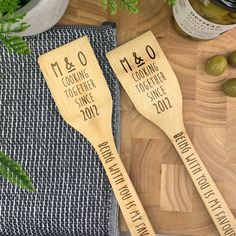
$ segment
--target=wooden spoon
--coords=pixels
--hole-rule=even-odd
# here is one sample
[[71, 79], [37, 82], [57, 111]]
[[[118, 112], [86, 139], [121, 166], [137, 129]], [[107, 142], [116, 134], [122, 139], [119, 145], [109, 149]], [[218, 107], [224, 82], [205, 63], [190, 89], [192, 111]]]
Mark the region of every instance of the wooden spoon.
[[98, 154], [101, 160], [129, 229], [132, 235], [155, 235], [154, 231], [128, 175], [117, 152], [114, 142], [111, 123], [112, 118], [112, 98], [106, 82], [87, 37], [86, 36], [81, 38], [49, 52], [39, 57], [39, 64], [47, 82], [49, 88], [53, 96], [60, 113], [66, 122], [85, 136], [91, 142]]
[[193, 182], [217, 228], [221, 235], [227, 235], [236, 236], [236, 222], [234, 217], [208, 172], [195, 150], [190, 140], [183, 124], [182, 107], [182, 97], [180, 88], [176, 77], [157, 41], [151, 31], [144, 34], [113, 50], [107, 54], [108, 59], [119, 80], [134, 104], [137, 110], [145, 117], [161, 128], [171, 140], [179, 154], [185, 166], [191, 177]]

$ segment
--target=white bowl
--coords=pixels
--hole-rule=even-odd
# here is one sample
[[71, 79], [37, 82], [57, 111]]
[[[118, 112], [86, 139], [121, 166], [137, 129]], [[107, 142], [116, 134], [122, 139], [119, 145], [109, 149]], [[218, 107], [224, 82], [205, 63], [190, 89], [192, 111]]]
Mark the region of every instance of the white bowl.
[[20, 9], [17, 11], [20, 13], [27, 13], [23, 20], [24, 21], [31, 25], [28, 29], [23, 32], [22, 32], [18, 35], [25, 36], [34, 35], [42, 32], [47, 30], [56, 24], [64, 14], [69, 2], [69, 0], [32, 0]]

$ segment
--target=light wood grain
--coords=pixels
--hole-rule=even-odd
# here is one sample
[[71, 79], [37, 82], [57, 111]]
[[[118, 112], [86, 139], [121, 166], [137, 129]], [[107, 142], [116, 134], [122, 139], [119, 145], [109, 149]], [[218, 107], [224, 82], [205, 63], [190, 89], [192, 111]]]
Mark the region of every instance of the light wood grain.
[[163, 164], [162, 163], [161, 176], [161, 183], [160, 204], [161, 210], [167, 211], [184, 212], [191, 212], [192, 210], [192, 186], [191, 181], [188, 174], [186, 172], [183, 165]]
[[[138, 112], [163, 130], [172, 142], [180, 156], [206, 208], [221, 236], [232, 234], [236, 236], [236, 221], [233, 215], [223, 197], [202, 161], [195, 150], [184, 127], [182, 111], [182, 96], [178, 81], [160, 46], [151, 31], [149, 31], [113, 50], [107, 53], [107, 57], [118, 79], [129, 96]], [[187, 208], [189, 200], [189, 194], [184, 194], [182, 202], [178, 197], [173, 197], [173, 193], [177, 196], [181, 193], [176, 190], [179, 182], [184, 183], [184, 181], [178, 180], [175, 176], [176, 182], [174, 185], [174, 192], [171, 188], [175, 173], [175, 168], [163, 166], [164, 183], [168, 186], [168, 193], [163, 183], [161, 186], [161, 202], [167, 210], [177, 211], [175, 208]], [[204, 144], [210, 147], [216, 143], [209, 138], [211, 133], [207, 132], [206, 139], [201, 138]], [[212, 168], [222, 175], [224, 175], [224, 169], [221, 163], [216, 166], [212, 160]], [[212, 157], [216, 156], [214, 150], [218, 154], [217, 150], [211, 149], [208, 155]], [[172, 203], [175, 207], [171, 207]]]
[[[171, 20], [170, 8], [161, 0], [140, 0], [140, 13], [136, 15], [120, 12], [114, 17], [110, 17], [108, 12], [102, 10], [97, 0], [70, 0], [68, 9], [59, 24], [93, 24], [98, 25], [107, 20], [113, 20], [117, 23], [118, 44], [123, 43], [148, 30], [152, 30], [157, 38], [178, 78], [183, 96], [183, 115], [187, 131], [198, 152], [202, 155], [202, 159], [214, 178], [221, 179], [222, 183], [216, 182], [217, 186], [225, 193], [225, 199], [236, 217], [236, 188], [232, 181], [235, 172], [229, 168], [236, 163], [236, 100], [225, 96], [219, 89], [223, 81], [236, 76], [236, 70], [230, 68], [224, 76], [219, 78], [206, 75], [203, 70], [202, 64], [206, 57], [216, 54], [229, 52], [236, 49], [236, 29], [226, 33], [217, 39], [206, 42], [196, 42], [178, 35], [173, 28]], [[160, 197], [162, 181], [160, 171], [162, 164], [181, 164], [181, 160], [173, 146], [162, 131], [137, 113], [123, 89], [121, 95], [121, 156], [147, 212], [155, 228], [156, 232], [173, 234], [201, 236], [218, 236], [217, 231], [195, 189], [192, 186], [192, 212], [181, 212], [160, 210]], [[219, 161], [225, 160], [224, 166], [226, 175], [222, 176], [211, 168], [212, 161], [205, 157], [209, 156], [207, 145], [202, 145], [201, 136], [202, 131], [206, 136], [207, 132], [214, 133], [218, 127], [221, 133], [225, 131], [225, 135], [214, 138], [215, 147], [221, 146], [217, 159], [212, 158], [215, 164]], [[127, 230], [123, 220], [121, 224], [121, 230]], [[155, 176], [151, 182], [147, 175], [147, 169], [149, 175]], [[209, 100], [202, 106], [202, 93], [204, 100]], [[219, 103], [219, 108], [212, 110], [213, 105], [217, 107]], [[145, 168], [140, 168], [143, 162], [145, 162]], [[150, 140], [152, 148], [148, 152]], [[227, 185], [228, 177], [231, 176], [231, 180]], [[222, 150], [225, 143], [225, 155]], [[205, 82], [204, 86], [200, 85], [203, 80]], [[222, 109], [222, 100], [225, 107]], [[169, 189], [165, 184], [167, 193]], [[143, 158], [141, 153], [146, 153]], [[214, 96], [217, 90], [217, 98]], [[186, 189], [186, 185], [180, 182]], [[143, 152], [146, 147], [147, 152]], [[202, 150], [198, 149], [200, 145]]]

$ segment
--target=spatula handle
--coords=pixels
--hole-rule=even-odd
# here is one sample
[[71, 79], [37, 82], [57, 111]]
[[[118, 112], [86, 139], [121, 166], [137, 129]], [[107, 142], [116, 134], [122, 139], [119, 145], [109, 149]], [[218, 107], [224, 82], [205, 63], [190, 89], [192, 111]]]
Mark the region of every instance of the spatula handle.
[[190, 175], [197, 190], [217, 228], [220, 234], [221, 235], [225, 235], [236, 236], [236, 221], [234, 217], [214, 182], [206, 168], [204, 164], [199, 157], [185, 129], [182, 130], [171, 135], [169, 135], [185, 166]]
[[100, 158], [105, 170], [113, 190], [119, 205], [131, 234], [131, 235], [136, 236], [147, 235], [154, 236], [155, 234], [151, 224], [139, 198], [135, 190], [124, 166], [119, 156], [114, 143], [113, 138], [105, 139], [103, 141], [94, 146]]

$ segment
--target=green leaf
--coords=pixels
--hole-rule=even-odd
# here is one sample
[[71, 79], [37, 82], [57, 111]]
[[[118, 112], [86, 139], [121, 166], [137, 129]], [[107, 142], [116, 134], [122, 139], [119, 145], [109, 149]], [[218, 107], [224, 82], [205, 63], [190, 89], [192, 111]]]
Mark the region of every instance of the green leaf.
[[21, 7], [20, 2], [20, 0], [0, 0], [0, 14], [3, 15], [10, 13], [14, 13], [15, 11]]
[[171, 7], [171, 5], [175, 5], [176, 4], [176, 0], [167, 0], [167, 2]]
[[101, 3], [104, 10], [108, 8], [108, 0], [101, 0]]
[[126, 10], [130, 12], [135, 14], [139, 12], [139, 10], [137, 6], [139, 2], [139, 0], [101, 0], [101, 2], [103, 9], [105, 9], [109, 8], [110, 13], [111, 15], [115, 15], [117, 12], [117, 11], [118, 5], [120, 9]]
[[23, 189], [25, 189], [31, 192], [35, 192], [35, 188], [29, 177], [26, 173], [22, 168], [22, 166], [5, 154], [1, 151], [0, 152], [0, 173], [4, 179], [8, 180], [11, 183]]
[[27, 23], [23, 22], [21, 22], [21, 23], [17, 25], [12, 25], [11, 23], [5, 24], [1, 24], [0, 22], [0, 33], [5, 34], [9, 34], [14, 33], [21, 32], [27, 29], [30, 26]]
[[139, 10], [137, 6], [139, 2], [139, 0], [120, 0], [120, 4], [119, 4], [121, 9], [127, 10], [131, 13], [136, 14], [140, 11]]
[[29, 54], [30, 50], [27, 45], [25, 41], [19, 36], [14, 35], [14, 33], [18, 33], [24, 31], [30, 26], [26, 23], [20, 21], [24, 18], [25, 14], [15, 14], [16, 10], [20, 8], [20, 0], [0, 0], [0, 42], [8, 48], [10, 52], [15, 52], [21, 54]]
[[14, 52], [20, 54], [26, 55], [30, 54], [30, 50], [27, 45], [27, 44], [22, 38], [22, 37], [14, 35], [5, 35], [1, 33], [0, 34], [0, 41], [7, 47], [10, 52]]
[[0, 18], [0, 24], [4, 24], [11, 23], [13, 24], [19, 22], [23, 19], [26, 14], [10, 14], [10, 13], [5, 15], [1, 17]]
[[109, 7], [110, 13], [111, 15], [115, 15], [117, 12], [117, 4], [116, 0], [109, 0]]

